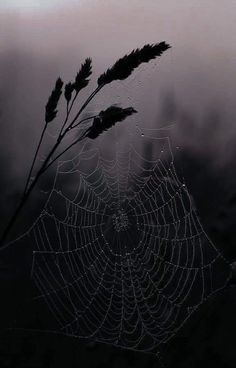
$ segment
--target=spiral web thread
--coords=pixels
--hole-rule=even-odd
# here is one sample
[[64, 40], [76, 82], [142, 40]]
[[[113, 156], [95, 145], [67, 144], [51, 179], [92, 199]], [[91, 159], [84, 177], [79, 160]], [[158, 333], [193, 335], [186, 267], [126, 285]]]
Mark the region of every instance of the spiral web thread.
[[[143, 137], [136, 125], [136, 135], [123, 145], [124, 150], [117, 144], [109, 144], [117, 133], [117, 128], [103, 135], [107, 140], [105, 145], [103, 136], [91, 145], [87, 141], [77, 155], [72, 159], [59, 162], [54, 183], [43, 211], [39, 217], [27, 233], [33, 248], [32, 277], [39, 293], [37, 298], [42, 299], [47, 303], [57, 325], [56, 330], [64, 334], [84, 338], [129, 349], [158, 354], [160, 345], [169, 341], [201, 303], [214, 293], [226, 286], [230, 275], [228, 265], [209, 239], [203, 229], [196, 213], [193, 202], [184, 181], [179, 179], [175, 167], [174, 155], [167, 131], [160, 129], [146, 129]], [[110, 146], [109, 152], [103, 148]]]

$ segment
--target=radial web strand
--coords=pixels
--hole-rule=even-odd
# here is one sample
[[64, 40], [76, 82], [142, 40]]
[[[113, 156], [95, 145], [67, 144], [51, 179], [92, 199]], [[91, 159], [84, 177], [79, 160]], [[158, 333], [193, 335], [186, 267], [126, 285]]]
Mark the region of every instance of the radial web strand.
[[227, 264], [205, 233], [199, 220], [192, 200], [184, 181], [178, 176], [175, 166], [175, 155], [176, 147], [172, 148], [167, 129], [147, 129], [142, 131], [134, 124], [127, 123], [113, 129], [93, 142], [86, 140], [80, 152], [68, 160], [59, 162], [54, 183], [42, 213], [26, 234], [33, 248], [32, 276], [38, 291], [37, 298], [46, 302], [56, 324], [55, 330], [65, 334], [89, 339], [129, 349], [152, 353], [158, 353], [160, 345], [169, 341], [197, 308], [212, 294], [227, 284], [230, 272]]

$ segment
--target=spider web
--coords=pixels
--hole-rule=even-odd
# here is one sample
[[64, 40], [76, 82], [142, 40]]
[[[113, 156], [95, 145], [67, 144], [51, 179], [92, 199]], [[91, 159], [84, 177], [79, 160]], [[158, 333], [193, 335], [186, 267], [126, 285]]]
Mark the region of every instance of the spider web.
[[141, 129], [132, 121], [125, 126], [121, 124], [91, 143], [87, 140], [76, 155], [68, 160], [59, 162], [53, 186], [42, 213], [27, 233], [34, 248], [32, 270], [32, 277], [39, 293], [38, 298], [46, 301], [57, 326], [55, 330], [67, 335], [90, 339], [124, 348], [157, 354], [160, 345], [168, 342], [198, 307], [213, 293], [225, 287], [229, 278], [229, 268], [225, 261], [205, 233], [198, 218], [193, 202], [183, 179], [179, 179], [175, 166], [175, 152], [178, 148], [172, 149], [168, 129]]
[[[227, 263], [210, 240], [201, 225], [192, 198], [184, 181], [177, 173], [175, 158], [179, 148], [172, 145], [168, 128], [148, 128], [134, 117], [130, 117], [93, 141], [87, 139], [70, 158], [58, 163], [54, 182], [43, 210], [40, 215], [25, 235], [34, 249], [31, 275], [38, 292], [36, 300], [41, 300], [47, 304], [56, 325], [52, 331], [109, 344], [123, 348], [158, 354], [162, 345], [168, 342], [201, 304], [211, 295], [226, 286], [230, 277], [230, 271]], [[130, 98], [142, 82], [143, 71], [141, 67], [129, 83], [118, 83], [121, 87], [115, 100], [119, 102], [122, 98], [132, 106], [143, 105], [145, 94]], [[149, 65], [149, 76], [145, 73], [147, 85], [153, 77], [154, 61], [153, 68]], [[108, 86], [105, 100], [110, 101], [114, 88]], [[100, 106], [92, 105], [92, 116], [95, 110], [100, 111]]]

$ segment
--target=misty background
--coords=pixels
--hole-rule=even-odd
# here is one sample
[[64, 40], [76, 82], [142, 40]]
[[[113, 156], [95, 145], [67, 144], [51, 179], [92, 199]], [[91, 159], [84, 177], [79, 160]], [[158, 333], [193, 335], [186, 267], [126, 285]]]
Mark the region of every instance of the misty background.
[[[97, 77], [123, 55], [147, 43], [156, 43], [164, 40], [173, 47], [159, 59], [141, 67], [124, 84], [114, 83], [99, 96], [90, 107], [91, 112], [97, 112], [115, 102], [121, 103], [125, 107], [130, 105], [138, 110], [137, 123], [140, 129], [175, 124], [171, 132], [174, 145], [182, 147], [176, 158], [182, 171], [204, 227], [214, 242], [230, 263], [236, 260], [235, 234], [236, 196], [236, 153], [236, 111], [235, 107], [236, 85], [236, 51], [235, 24], [236, 4], [235, 0], [183, 0], [179, 2], [175, 0], [150, 0], [108, 1], [102, 0], [52, 1], [9, 0], [0, 2], [0, 65], [1, 179], [0, 183], [1, 195], [0, 201], [1, 228], [3, 228], [20, 195], [29, 165], [43, 125], [45, 105], [58, 75], [65, 81], [73, 80], [81, 64], [87, 56], [93, 59], [93, 73], [90, 86], [82, 97], [91, 91], [96, 84]], [[200, 331], [195, 333], [192, 344], [202, 344], [202, 349], [190, 353], [205, 361], [218, 352], [218, 345], [225, 344], [221, 350], [224, 368], [236, 361], [230, 346], [234, 339], [226, 333], [233, 324], [233, 312], [232, 301], [235, 297], [231, 290], [219, 303], [219, 311], [211, 325], [218, 325], [218, 341], [211, 344], [213, 353], [202, 336], [207, 328], [203, 321]], [[10, 285], [4, 287], [3, 310], [9, 309], [9, 319], [16, 308], [10, 290], [18, 291], [14, 300], [23, 299], [23, 294], [27, 295], [31, 257], [30, 249], [21, 248], [17, 250], [11, 248], [3, 254], [0, 264], [6, 279], [11, 275]], [[24, 216], [24, 222], [29, 224], [39, 211], [42, 197], [36, 192]], [[196, 364], [187, 360], [186, 341], [176, 351], [185, 360], [180, 364]], [[109, 366], [117, 364], [117, 359], [127, 359], [123, 355], [110, 360]], [[95, 347], [94, 357], [100, 357], [105, 354], [100, 350]], [[53, 177], [53, 169], [45, 181], [49, 187]], [[53, 137], [49, 134], [44, 149], [52, 142]], [[56, 341], [54, 349], [58, 352], [61, 342]], [[22, 289], [14, 280], [18, 277], [21, 281]], [[132, 363], [126, 366], [138, 366], [138, 362]], [[87, 361], [87, 367], [94, 365]], [[67, 350], [72, 349], [67, 342]]]

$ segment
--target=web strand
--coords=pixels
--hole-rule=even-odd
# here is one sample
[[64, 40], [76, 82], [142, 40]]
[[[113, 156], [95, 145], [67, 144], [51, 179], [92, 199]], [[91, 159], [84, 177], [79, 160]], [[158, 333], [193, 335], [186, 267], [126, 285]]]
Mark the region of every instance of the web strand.
[[[70, 336], [78, 336], [129, 349], [158, 354], [160, 345], [170, 340], [198, 307], [213, 293], [225, 287], [230, 276], [228, 265], [209, 239], [203, 229], [196, 213], [191, 197], [185, 184], [178, 176], [168, 135], [161, 136], [159, 128], [145, 132], [145, 144], [137, 144], [134, 137], [123, 151], [117, 144], [104, 156], [102, 142], [81, 152], [69, 160], [59, 163], [55, 180], [44, 209], [27, 234], [34, 248], [32, 271], [32, 276], [39, 293], [35, 299], [44, 300], [53, 316], [59, 331]], [[146, 155], [143, 149], [148, 142], [154, 149]]]

